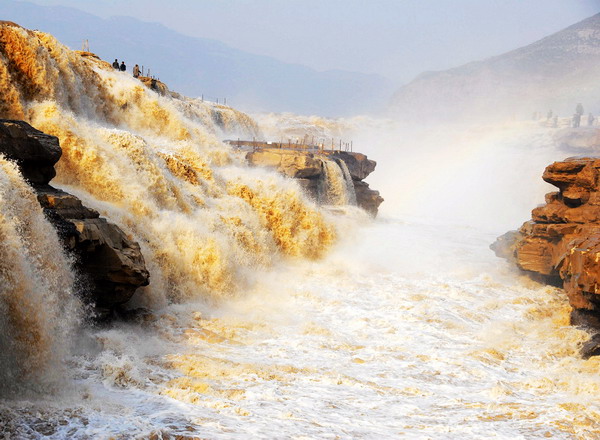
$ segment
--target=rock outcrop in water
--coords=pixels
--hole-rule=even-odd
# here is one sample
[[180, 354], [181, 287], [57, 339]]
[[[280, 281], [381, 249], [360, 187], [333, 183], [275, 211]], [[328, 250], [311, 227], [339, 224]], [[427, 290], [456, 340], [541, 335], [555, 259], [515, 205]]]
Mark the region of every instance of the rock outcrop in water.
[[318, 153], [300, 150], [269, 148], [250, 152], [245, 156], [250, 164], [257, 166], [264, 166], [274, 168], [286, 176], [297, 179], [305, 191], [314, 199], [318, 201], [320, 188], [319, 183], [324, 180], [326, 171], [324, 165], [324, 160], [343, 161], [351, 177], [351, 181], [355, 193], [357, 205], [376, 217], [379, 205], [384, 201], [377, 190], [372, 190], [364, 180], [376, 168], [376, 162], [368, 159], [366, 155], [359, 153], [341, 151]]
[[499, 256], [513, 259], [519, 268], [534, 274], [551, 283], [562, 283], [573, 308], [571, 319], [573, 324], [590, 326], [600, 331], [600, 158], [571, 158], [561, 162], [556, 162], [547, 167], [543, 175], [545, 181], [557, 187], [559, 191], [546, 194], [546, 204], [532, 210], [532, 219], [524, 224], [518, 232], [510, 232], [501, 237], [492, 247]]
[[105, 311], [128, 301], [138, 287], [148, 285], [149, 277], [139, 245], [128, 238], [119, 227], [100, 217], [97, 211], [84, 207], [78, 198], [48, 184], [55, 175], [54, 166], [61, 156], [61, 149], [57, 138], [38, 131], [23, 121], [0, 120], [0, 154], [17, 163], [24, 177], [32, 186], [48, 220], [54, 225], [65, 248], [75, 259], [75, 264], [81, 278], [82, 289], [99, 311]]

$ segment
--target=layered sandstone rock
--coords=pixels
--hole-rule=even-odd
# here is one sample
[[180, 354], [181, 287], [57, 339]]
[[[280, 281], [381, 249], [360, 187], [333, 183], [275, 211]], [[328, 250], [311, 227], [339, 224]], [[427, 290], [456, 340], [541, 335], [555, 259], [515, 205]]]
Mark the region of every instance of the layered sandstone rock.
[[100, 217], [96, 211], [83, 206], [80, 200], [76, 197], [47, 184], [55, 175], [54, 166], [62, 154], [57, 137], [47, 135], [20, 121], [0, 120], [0, 154], [16, 162], [25, 178], [33, 187], [48, 219], [56, 228], [66, 250], [74, 257], [83, 295], [89, 298], [99, 311], [107, 311], [129, 300], [137, 288], [148, 284], [149, 276], [138, 244], [129, 239], [119, 227]]
[[560, 190], [546, 195], [546, 204], [532, 210], [532, 219], [524, 224], [518, 232], [502, 236], [492, 247], [499, 256], [512, 258], [521, 269], [538, 275], [551, 282], [561, 280], [573, 309], [572, 320], [574, 324], [585, 324], [600, 330], [600, 185], [599, 178], [600, 158], [571, 158], [564, 161], [554, 163], [546, 168], [542, 178]]
[[252, 165], [270, 167], [289, 177], [306, 179], [317, 178], [322, 175], [322, 163], [317, 154], [309, 152], [286, 149], [263, 149], [250, 152], [245, 157]]
[[245, 156], [249, 163], [256, 166], [264, 166], [272, 168], [289, 177], [297, 179], [305, 192], [315, 200], [319, 200], [319, 182], [325, 178], [325, 174], [323, 160], [343, 161], [346, 165], [350, 174], [356, 197], [357, 205], [376, 217], [379, 205], [384, 201], [378, 191], [370, 189], [368, 184], [363, 181], [376, 168], [376, 162], [368, 159], [365, 154], [339, 151], [335, 152], [314, 152], [303, 150], [268, 148], [250, 152]]

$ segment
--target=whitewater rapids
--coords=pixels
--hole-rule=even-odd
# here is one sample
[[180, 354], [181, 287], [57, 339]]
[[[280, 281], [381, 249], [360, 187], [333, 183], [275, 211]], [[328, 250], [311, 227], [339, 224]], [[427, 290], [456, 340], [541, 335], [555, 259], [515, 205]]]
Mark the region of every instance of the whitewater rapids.
[[421, 438], [434, 439], [597, 438], [600, 434], [600, 359], [581, 360], [576, 349], [589, 336], [568, 324], [569, 304], [560, 290], [529, 282], [487, 248], [496, 236], [522, 223], [549, 188], [538, 178], [547, 163], [564, 158], [546, 128], [515, 124], [492, 127], [443, 127], [432, 130], [393, 129], [380, 121], [346, 121], [356, 129], [355, 143], [380, 164], [368, 181], [386, 197], [379, 220], [371, 220], [356, 207], [323, 210], [305, 197], [294, 182], [262, 169], [248, 169], [241, 157], [218, 140], [233, 133], [251, 135], [260, 129], [246, 114], [195, 100], [160, 96], [101, 62], [72, 52], [48, 35], [0, 23], [0, 112], [3, 117], [21, 118], [60, 138], [63, 154], [53, 184], [69, 191], [119, 225], [140, 244], [151, 275], [151, 286], [141, 289], [134, 300], [150, 309], [136, 320], [103, 327], [83, 324], [86, 312], [74, 298], [75, 276], [34, 196], [13, 165], [0, 159], [0, 329], [0, 386], [0, 432], [8, 439], [247, 438]]
[[263, 283], [246, 297], [214, 310], [191, 303], [167, 307], [143, 325], [122, 325], [102, 331], [88, 331], [87, 353], [71, 357], [72, 383], [57, 396], [32, 402], [3, 402], [4, 430], [20, 438], [34, 438], [43, 434], [56, 438], [145, 438], [153, 433], [196, 436], [200, 438], [436, 438], [592, 438], [600, 433], [597, 397], [600, 387], [598, 359], [580, 360], [576, 344], [586, 339], [586, 334], [568, 325], [569, 308], [565, 297], [557, 289], [540, 286], [519, 277], [486, 249], [493, 235], [458, 227], [441, 227], [387, 219], [361, 229], [359, 235], [320, 263], [300, 263], [265, 275]]
[[[331, 218], [339, 230], [353, 231], [342, 235], [336, 246], [320, 261], [293, 260], [261, 272], [255, 287], [217, 307], [190, 300], [159, 309], [136, 324], [120, 324], [105, 330], [88, 330], [77, 339], [77, 349], [67, 361], [72, 373], [64, 389], [51, 397], [2, 402], [2, 429], [18, 438], [157, 438], [181, 435], [193, 438], [359, 438], [504, 439], [527, 438], [590, 439], [600, 435], [600, 411], [597, 396], [600, 391], [599, 359], [582, 360], [576, 351], [588, 334], [569, 325], [569, 302], [559, 289], [540, 285], [518, 274], [488, 249], [505, 220], [494, 212], [478, 215], [479, 221], [462, 222], [462, 210], [447, 211], [448, 223], [439, 218], [436, 204], [403, 205], [389, 207], [377, 221], [370, 221], [351, 206], [344, 215]], [[535, 152], [540, 162], [558, 154], [545, 130], [518, 127], [481, 137], [477, 129], [470, 139], [478, 164], [487, 175], [504, 168], [509, 160], [523, 159]], [[427, 178], [418, 181], [409, 173], [392, 184], [412, 189], [411, 200], [422, 200], [433, 191]], [[536, 185], [540, 174], [533, 163], [529, 172], [515, 170], [522, 180], [499, 179], [507, 186], [530, 184], [539, 200], [548, 187]], [[455, 206], [483, 203], [490, 195], [457, 186], [452, 193]], [[531, 194], [515, 191], [509, 196], [516, 212], [529, 203]], [[422, 152], [437, 141], [437, 134], [422, 144]], [[463, 167], [464, 155], [450, 165]], [[497, 160], [493, 166], [487, 162], [491, 153]], [[502, 201], [503, 189], [493, 195]], [[465, 141], [464, 131], [456, 138]]]

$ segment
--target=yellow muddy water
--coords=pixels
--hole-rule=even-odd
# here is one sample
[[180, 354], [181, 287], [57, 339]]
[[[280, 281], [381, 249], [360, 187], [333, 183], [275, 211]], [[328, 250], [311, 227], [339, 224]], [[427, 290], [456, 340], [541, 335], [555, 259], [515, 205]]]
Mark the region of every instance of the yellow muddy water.
[[[0, 117], [21, 118], [60, 139], [63, 153], [53, 184], [73, 193], [121, 227], [140, 244], [151, 275], [151, 285], [138, 291], [134, 302], [151, 310], [134, 322], [98, 327], [79, 325], [83, 315], [73, 295], [73, 278], [54, 232], [14, 166], [0, 158], [0, 419], [0, 431], [14, 438], [262, 438], [353, 438], [502, 439], [529, 438], [592, 439], [600, 436], [600, 360], [581, 360], [576, 350], [588, 335], [568, 325], [569, 306], [561, 291], [526, 281], [486, 249], [496, 235], [476, 227], [425, 221], [394, 213], [372, 222], [354, 206], [328, 213], [307, 200], [294, 182], [268, 171], [248, 168], [241, 156], [219, 141], [223, 136], [257, 134], [258, 127], [248, 116], [228, 108], [181, 97], [159, 96], [134, 79], [90, 57], [83, 58], [45, 34], [0, 23]], [[418, 170], [413, 155], [395, 157], [386, 176], [388, 193], [416, 211], [432, 199], [447, 202], [435, 212], [437, 220], [449, 217], [456, 193], [474, 201], [477, 187], [468, 178], [471, 164], [485, 178], [495, 174], [492, 162], [466, 141], [458, 151], [471, 160], [459, 179], [442, 162], [428, 162], [428, 169], [443, 171], [438, 183]], [[396, 187], [400, 175], [414, 183], [421, 178], [426, 187]], [[527, 153], [517, 148], [501, 165], [515, 163]], [[470, 215], [489, 209], [473, 205]], [[512, 194], [507, 207], [520, 203]], [[515, 144], [532, 140], [524, 135]]]

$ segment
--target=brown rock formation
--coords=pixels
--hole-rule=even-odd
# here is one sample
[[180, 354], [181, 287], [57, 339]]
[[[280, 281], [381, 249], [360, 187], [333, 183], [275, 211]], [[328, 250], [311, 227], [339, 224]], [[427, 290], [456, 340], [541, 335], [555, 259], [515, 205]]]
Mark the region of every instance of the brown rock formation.
[[317, 178], [322, 174], [322, 162], [317, 155], [309, 152], [300, 151], [288, 149], [263, 149], [251, 152], [246, 155], [246, 159], [252, 164], [262, 166], [274, 168], [281, 173], [292, 178], [300, 178], [304, 179]]
[[272, 168], [289, 177], [297, 179], [305, 192], [315, 200], [319, 201], [319, 180], [324, 179], [323, 160], [339, 160], [345, 163], [351, 176], [356, 196], [357, 205], [376, 217], [379, 205], [385, 200], [380, 196], [378, 191], [370, 189], [368, 184], [363, 181], [376, 167], [376, 162], [368, 159], [364, 154], [340, 151], [334, 152], [313, 152], [305, 150], [300, 150], [272, 148], [264, 148], [247, 153], [246, 158], [250, 164], [257, 166], [263, 166]]
[[149, 276], [139, 245], [128, 238], [124, 232], [117, 226], [100, 217], [99, 213], [82, 205], [78, 198], [63, 191], [47, 185], [33, 187], [37, 193], [38, 199], [47, 217], [55, 226], [67, 250], [75, 256], [75, 266], [85, 278], [90, 298], [98, 309], [110, 309], [129, 300], [138, 287], [148, 285]]
[[532, 220], [525, 223], [517, 233], [504, 234], [492, 247], [499, 256], [512, 258], [521, 269], [537, 275], [550, 282], [561, 280], [573, 309], [572, 324], [584, 324], [600, 330], [600, 240], [600, 159], [590, 158], [570, 158], [547, 167], [542, 178], [557, 187], [560, 191], [547, 194], [545, 205], [535, 208], [532, 212]]
[[344, 161], [354, 181], [362, 181], [375, 170], [377, 162], [368, 159], [366, 155], [359, 153], [340, 151], [330, 153], [329, 157], [340, 159]]
[[38, 199], [48, 219], [56, 228], [66, 250], [74, 256], [75, 264], [85, 290], [84, 294], [101, 311], [110, 309], [129, 300], [137, 288], [148, 284], [149, 276], [138, 244], [130, 240], [119, 227], [100, 217], [97, 211], [85, 207], [77, 197], [47, 185], [55, 175], [54, 166], [62, 154], [57, 138], [38, 131], [25, 122], [19, 121], [0, 120], [0, 153], [17, 163], [23, 175], [37, 192]]

